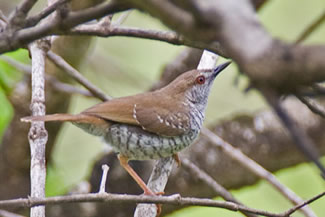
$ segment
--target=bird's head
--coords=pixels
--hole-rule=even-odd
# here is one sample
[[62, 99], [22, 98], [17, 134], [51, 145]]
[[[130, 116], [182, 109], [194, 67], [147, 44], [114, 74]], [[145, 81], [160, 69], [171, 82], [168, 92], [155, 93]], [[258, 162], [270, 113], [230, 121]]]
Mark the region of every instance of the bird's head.
[[176, 95], [174, 96], [180, 95], [184, 96], [188, 101], [192, 103], [200, 109], [205, 109], [212, 84], [218, 74], [226, 68], [231, 62], [226, 62], [212, 69], [192, 70], [184, 73], [178, 77], [166, 87], [170, 95]]

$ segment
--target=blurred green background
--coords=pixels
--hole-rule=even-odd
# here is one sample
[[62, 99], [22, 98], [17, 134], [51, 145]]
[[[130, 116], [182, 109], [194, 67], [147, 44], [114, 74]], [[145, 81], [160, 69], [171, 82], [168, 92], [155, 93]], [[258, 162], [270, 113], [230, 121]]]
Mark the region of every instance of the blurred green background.
[[[89, 79], [108, 94], [115, 97], [133, 94], [145, 91], [158, 79], [163, 66], [172, 60], [184, 47], [171, 45], [161, 42], [123, 37], [97, 38], [88, 57], [81, 70]], [[69, 124], [65, 124], [61, 132], [48, 169], [47, 184], [47, 195], [50, 196], [64, 193], [77, 184], [86, 179], [89, 174], [95, 159], [105, 148], [99, 139], [84, 133], [77, 128]], [[274, 36], [286, 41], [294, 41], [307, 25], [319, 16], [325, 9], [325, 0], [270, 0], [268, 4], [259, 12], [259, 16], [266, 29]], [[213, 123], [222, 118], [228, 118], [237, 113], [253, 113], [264, 108], [265, 104], [255, 90], [244, 95], [243, 90], [247, 84], [247, 79], [241, 75], [238, 86], [234, 82], [238, 75], [237, 68], [233, 65], [221, 74], [215, 82], [209, 102], [205, 124]], [[311, 164], [305, 164], [283, 170], [276, 173], [281, 182], [286, 185], [303, 198], [307, 199], [324, 190], [325, 185], [318, 175], [318, 171]], [[291, 207], [290, 203], [265, 182], [262, 181], [255, 185], [231, 192], [247, 206], [275, 212], [280, 212]], [[21, 77], [21, 73], [0, 60], [0, 138], [11, 118], [13, 111], [5, 96]], [[192, 207], [172, 213], [169, 217], [198, 216], [243, 216], [239, 213], [235, 213], [225, 210], [212, 208]], [[141, 27], [151, 29], [166, 29], [160, 22], [148, 16], [134, 10], [123, 25]], [[74, 96], [69, 112], [76, 113], [98, 102], [94, 99], [90, 99], [79, 96]], [[308, 38], [304, 43], [325, 43], [325, 25], [323, 25]], [[6, 55], [25, 63], [29, 63], [28, 53], [24, 50], [19, 50]], [[325, 216], [325, 197], [310, 205], [319, 216]], [[298, 212], [292, 216], [301, 216]]]

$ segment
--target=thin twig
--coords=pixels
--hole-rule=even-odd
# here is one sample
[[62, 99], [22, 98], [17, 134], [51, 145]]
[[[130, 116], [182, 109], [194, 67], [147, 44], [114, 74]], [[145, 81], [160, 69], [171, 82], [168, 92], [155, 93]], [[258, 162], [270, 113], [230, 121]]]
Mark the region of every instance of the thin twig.
[[103, 165], [102, 166], [102, 171], [103, 169], [102, 178], [100, 184], [99, 194], [100, 193], [105, 193], [106, 191], [105, 186], [106, 188], [106, 184], [107, 176], [109, 170], [109, 166], [105, 164]]
[[[274, 175], [265, 169], [253, 160], [247, 156], [238, 149], [235, 148], [217, 135], [206, 128], [201, 129], [201, 134], [208, 138], [212, 143], [218, 147], [222, 148], [225, 154], [226, 154], [259, 177], [267, 181], [268, 182], [283, 195], [290, 201], [295, 205], [302, 204], [303, 200], [293, 192], [284, 185], [280, 183]], [[301, 211], [307, 216], [312, 217], [317, 217], [309, 207], [304, 207]]]
[[[210, 187], [210, 188], [214, 190], [216, 194], [220, 196], [227, 201], [233, 202], [237, 204], [243, 205], [243, 204], [233, 197], [233, 195], [217, 182], [209, 175], [197, 166], [190, 161], [189, 159], [183, 158], [182, 161], [182, 166], [184, 166], [192, 175], [200, 180]], [[250, 217], [257, 216], [250, 213], [247, 213], [243, 212], [245, 216]]]
[[223, 56], [227, 56], [225, 52], [221, 48], [220, 44], [216, 42], [207, 44], [202, 42], [194, 41], [189, 40], [182, 36], [172, 31], [154, 30], [148, 29], [144, 29], [133, 27], [125, 27], [121, 26], [117, 27], [114, 24], [109, 27], [105, 27], [94, 24], [85, 24], [76, 27], [73, 29], [68, 31], [58, 32], [55, 34], [72, 35], [83, 35], [103, 37], [123, 36], [128, 37], [132, 37], [159, 41], [164, 42], [175, 45], [185, 45], [196, 48], [203, 49], [209, 47], [209, 50], [222, 54]]
[[114, 27], [115, 26], [119, 26], [123, 24], [129, 16], [131, 14], [132, 10], [130, 10], [132, 9], [128, 10], [122, 13], [117, 20], [118, 21], [113, 22]]
[[26, 74], [31, 75], [31, 66], [20, 62], [14, 59], [4, 55], [2, 55], [1, 57], [0, 55], [0, 59], [4, 61], [18, 70]]
[[51, 76], [46, 76], [46, 80], [50, 82], [48, 83], [55, 89], [62, 92], [73, 94], [78, 94], [87, 97], [94, 97], [94, 95], [89, 91], [85, 89], [79, 88], [69, 84], [64, 83], [59, 81], [55, 78]]
[[313, 142], [306, 133], [306, 132], [301, 129], [290, 116], [286, 110], [282, 107], [277, 96], [271, 92], [269, 91], [264, 91], [263, 94], [265, 98], [268, 103], [273, 109], [280, 119], [285, 127], [287, 128], [292, 138], [299, 149], [305, 154], [308, 159], [315, 163], [315, 164], [319, 169], [320, 170], [323, 177], [325, 180], [325, 169], [324, 167], [319, 160], [319, 157], [318, 152]]
[[71, 0], [58, 0], [44, 9], [39, 13], [35, 15], [28, 17], [25, 22], [25, 28], [34, 26], [35, 25], [41, 20], [45, 18], [51, 14], [61, 5], [66, 3], [70, 1]]
[[217, 201], [210, 199], [201, 198], [181, 197], [180, 195], [162, 196], [131, 195], [123, 194], [101, 193], [89, 193], [87, 194], [76, 194], [63, 196], [59, 196], [44, 198], [31, 198], [33, 197], [8, 200], [4, 200], [0, 201], [0, 208], [6, 208], [13, 207], [17, 208], [22, 207], [32, 207], [41, 205], [58, 204], [68, 203], [85, 202], [104, 202], [112, 204], [113, 203], [151, 203], [162, 204], [181, 205], [185, 205], [215, 207], [227, 209], [234, 212], [241, 211], [251, 213], [263, 216], [274, 217], [289, 217], [288, 213], [292, 214], [296, 211], [325, 195], [325, 193], [320, 194], [305, 202], [305, 201], [297, 206], [290, 209], [284, 212], [280, 213], [272, 213], [267, 211], [255, 209], [236, 204], [232, 202]]
[[323, 192], [315, 196], [301, 204], [294, 207], [283, 213], [288, 216], [289, 216], [298, 210], [307, 205], [310, 204], [315, 201], [319, 199], [324, 196], [325, 196], [325, 192]]
[[95, 24], [86, 24], [78, 26], [74, 28], [68, 32], [64, 32], [63, 34], [74, 35], [86, 35], [91, 36], [108, 37], [117, 36], [134, 37], [162, 41], [177, 45], [185, 44], [185, 39], [181, 36], [174, 32], [170, 31], [143, 29], [135, 27], [110, 26], [101, 26], [99, 22]]
[[304, 40], [314, 32], [325, 20], [325, 9], [320, 16], [306, 28], [305, 29], [298, 37], [295, 42], [297, 44], [303, 41]]
[[[45, 74], [45, 78], [48, 83], [54, 88], [59, 91], [60, 91], [73, 94], [79, 94], [88, 97], [93, 97], [94, 95], [90, 92], [88, 90], [79, 88], [74, 86], [60, 81], [53, 76], [51, 75]], [[4, 56], [0, 56], [0, 59], [4, 61], [18, 70], [28, 75], [31, 75], [31, 69], [30, 65], [25, 64], [18, 61], [7, 56], [2, 55]]]
[[320, 105], [314, 100], [308, 98], [299, 94], [296, 94], [296, 97], [303, 103], [314, 113], [322, 117], [323, 118], [325, 118], [325, 112], [324, 108]]
[[51, 51], [50, 50], [47, 54], [47, 55], [52, 62], [56, 65], [62, 69], [69, 75], [90, 91], [93, 95], [100, 99], [104, 101], [110, 100], [112, 98], [108, 96], [94, 85], [90, 82], [80, 73], [64, 60], [63, 58], [56, 54]]

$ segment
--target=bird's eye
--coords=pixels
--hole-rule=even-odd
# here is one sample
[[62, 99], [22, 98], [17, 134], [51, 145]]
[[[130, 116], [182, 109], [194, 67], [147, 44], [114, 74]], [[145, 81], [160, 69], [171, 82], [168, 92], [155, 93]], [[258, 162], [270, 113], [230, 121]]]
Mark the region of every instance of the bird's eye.
[[196, 79], [196, 83], [201, 85], [205, 83], [205, 77], [202, 75], [198, 76]]

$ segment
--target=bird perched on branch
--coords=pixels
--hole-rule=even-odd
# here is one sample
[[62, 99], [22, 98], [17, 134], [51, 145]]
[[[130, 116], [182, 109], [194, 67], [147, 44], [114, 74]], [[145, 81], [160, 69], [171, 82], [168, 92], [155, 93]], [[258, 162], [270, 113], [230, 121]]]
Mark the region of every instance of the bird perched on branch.
[[193, 70], [183, 73], [168, 85], [161, 89], [152, 92], [148, 92], [130, 96], [118, 98], [95, 105], [78, 114], [54, 114], [42, 116], [31, 116], [20, 119], [25, 122], [40, 121], [49, 121], [70, 122], [81, 128], [91, 134], [102, 137], [110, 145], [118, 155], [121, 164], [140, 186], [146, 195], [155, 195], [146, 185], [133, 169], [128, 164], [128, 160], [144, 160], [164, 158], [173, 155], [178, 160], [177, 153], [191, 144], [197, 137], [200, 131], [204, 118], [205, 109], [212, 84], [217, 75], [231, 63], [227, 62], [213, 69], [199, 70]]

